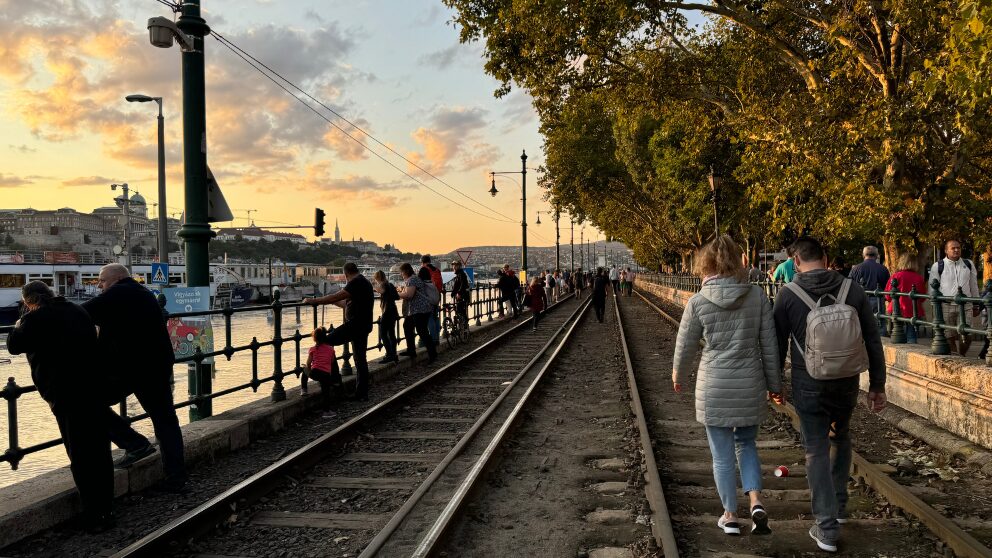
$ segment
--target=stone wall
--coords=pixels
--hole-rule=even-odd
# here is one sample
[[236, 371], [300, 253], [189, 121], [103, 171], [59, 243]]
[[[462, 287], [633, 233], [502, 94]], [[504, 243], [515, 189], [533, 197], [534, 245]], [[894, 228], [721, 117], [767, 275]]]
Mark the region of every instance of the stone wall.
[[[916, 344], [891, 344], [887, 338], [882, 338], [888, 370], [886, 392], [891, 403], [927, 420], [933, 424], [982, 447], [992, 449], [992, 369], [978, 359], [953, 356], [937, 356], [929, 354], [929, 346]], [[636, 288], [682, 306], [694, 293], [687, 292], [639, 281]], [[867, 390], [869, 377], [864, 373], [861, 377], [861, 388]]]

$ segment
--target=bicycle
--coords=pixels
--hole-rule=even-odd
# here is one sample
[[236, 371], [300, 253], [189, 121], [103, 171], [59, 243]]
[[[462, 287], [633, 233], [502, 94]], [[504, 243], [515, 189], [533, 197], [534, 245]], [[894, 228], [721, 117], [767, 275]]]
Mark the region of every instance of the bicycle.
[[449, 348], [453, 348], [457, 342], [465, 342], [468, 340], [469, 330], [468, 322], [464, 315], [457, 314], [457, 305], [448, 303], [443, 306], [444, 317], [442, 325]]

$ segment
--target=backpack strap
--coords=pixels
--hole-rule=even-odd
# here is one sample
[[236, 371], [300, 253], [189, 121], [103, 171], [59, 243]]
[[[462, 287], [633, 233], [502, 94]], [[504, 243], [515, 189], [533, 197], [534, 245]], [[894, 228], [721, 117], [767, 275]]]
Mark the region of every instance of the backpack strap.
[[852, 284], [852, 280], [848, 278], [843, 281], [838, 294], [834, 302], [841, 304], [845, 304], [845, 301], [849, 293]]
[[818, 303], [811, 298], [798, 284], [790, 282], [785, 284], [783, 288], [792, 292], [810, 308], [810, 311], [818, 307]]

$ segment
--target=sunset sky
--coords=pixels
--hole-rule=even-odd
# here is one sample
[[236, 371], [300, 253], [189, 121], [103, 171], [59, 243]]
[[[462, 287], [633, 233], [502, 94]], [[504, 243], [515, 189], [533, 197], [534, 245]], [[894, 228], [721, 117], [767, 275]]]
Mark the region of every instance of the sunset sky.
[[[212, 28], [396, 150], [482, 205], [430, 178], [351, 128], [355, 137], [438, 192], [478, 212], [473, 213], [429, 191], [365, 150], [248, 66], [213, 38], [206, 38], [208, 161], [242, 227], [249, 208], [257, 224], [311, 224], [314, 206], [326, 210], [330, 236], [337, 217], [345, 239], [362, 237], [413, 251], [441, 252], [472, 244], [520, 244], [520, 191], [512, 179], [497, 180], [500, 196], [489, 197], [488, 170], [519, 170], [521, 149], [527, 149], [529, 166], [538, 167], [543, 160], [538, 122], [527, 95], [518, 90], [499, 100], [492, 96], [498, 84], [483, 72], [480, 45], [461, 45], [447, 9], [437, 0], [203, 0], [204, 16]], [[126, 103], [123, 96], [137, 92], [165, 98], [169, 209], [172, 214], [182, 210], [180, 50], [151, 47], [145, 23], [150, 16], [173, 17], [168, 8], [153, 0], [52, 0], [44, 2], [0, 1], [0, 208], [75, 208], [85, 212], [112, 202], [111, 182], [127, 182], [151, 203], [157, 202], [155, 104]], [[529, 245], [553, 245], [554, 225], [535, 226], [536, 211], [550, 209], [540, 198], [536, 172], [528, 174]], [[324, 111], [329, 118], [348, 129], [348, 125]]]

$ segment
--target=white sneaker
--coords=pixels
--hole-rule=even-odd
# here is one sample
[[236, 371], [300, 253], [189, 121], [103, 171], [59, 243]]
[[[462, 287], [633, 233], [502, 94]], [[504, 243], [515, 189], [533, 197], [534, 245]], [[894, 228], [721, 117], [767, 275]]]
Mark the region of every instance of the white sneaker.
[[729, 520], [725, 518], [722, 514], [718, 522], [718, 527], [722, 529], [725, 534], [735, 536], [740, 534], [740, 522], [736, 519]]
[[838, 551], [838, 549], [835, 541], [829, 541], [824, 535], [819, 526], [814, 524], [810, 529], [809, 532], [810, 537], [817, 543], [818, 548], [824, 551], [834, 553]]
[[848, 522], [848, 518], [837, 518], [837, 522], [840, 524], [845, 524]]

